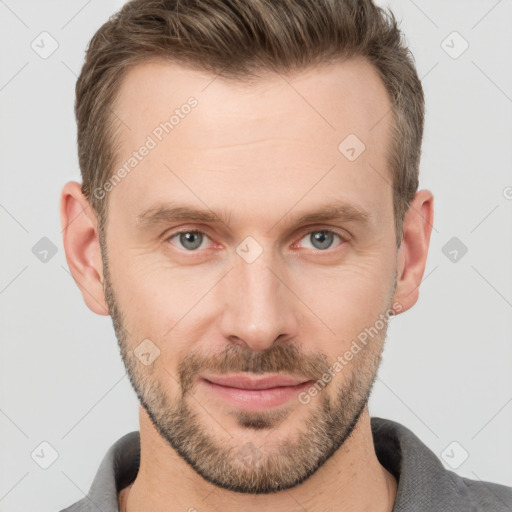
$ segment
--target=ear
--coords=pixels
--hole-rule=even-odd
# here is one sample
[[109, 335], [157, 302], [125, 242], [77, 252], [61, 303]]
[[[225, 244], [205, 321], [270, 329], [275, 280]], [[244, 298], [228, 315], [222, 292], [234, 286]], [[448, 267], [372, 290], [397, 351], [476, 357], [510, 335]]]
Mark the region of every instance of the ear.
[[76, 182], [67, 182], [62, 190], [60, 204], [60, 215], [63, 237], [63, 243], [67, 262], [72, 275], [81, 292], [86, 305], [94, 312], [100, 315], [109, 315], [108, 306], [105, 300], [103, 285], [103, 265], [97, 228], [97, 219], [87, 199], [81, 191], [81, 185]]
[[419, 289], [425, 269], [431, 233], [433, 225], [433, 194], [427, 190], [421, 190], [416, 193], [404, 218], [404, 232], [402, 242], [397, 257], [397, 284], [393, 300], [401, 305], [400, 313], [408, 310], [418, 301]]

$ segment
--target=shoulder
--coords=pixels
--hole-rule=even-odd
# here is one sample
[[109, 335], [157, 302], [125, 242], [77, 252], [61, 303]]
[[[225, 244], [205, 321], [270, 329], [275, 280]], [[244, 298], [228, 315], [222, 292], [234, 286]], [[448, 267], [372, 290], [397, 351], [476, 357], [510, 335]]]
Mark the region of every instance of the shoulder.
[[67, 508], [59, 512], [119, 512], [118, 492], [134, 480], [138, 472], [140, 461], [140, 431], [133, 431], [118, 439], [109, 449], [103, 458], [87, 495]]
[[476, 480], [458, 476], [453, 474], [452, 478], [458, 482], [459, 487], [463, 488], [474, 505], [476, 510], [499, 512], [512, 512], [512, 487], [486, 481]]
[[386, 419], [373, 417], [371, 422], [375, 451], [380, 463], [396, 477], [398, 484], [397, 495], [393, 512], [404, 512], [412, 510], [416, 512], [433, 512], [437, 511], [448, 512], [512, 512], [512, 487], [489, 482], [462, 477], [444, 467], [438, 456], [409, 429], [399, 423]]

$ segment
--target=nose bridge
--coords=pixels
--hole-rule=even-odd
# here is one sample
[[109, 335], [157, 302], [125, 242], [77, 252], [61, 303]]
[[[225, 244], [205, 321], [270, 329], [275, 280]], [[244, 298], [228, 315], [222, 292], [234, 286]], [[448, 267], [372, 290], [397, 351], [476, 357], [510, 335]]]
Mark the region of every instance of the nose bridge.
[[256, 246], [253, 241], [249, 240], [241, 243], [237, 248], [237, 253], [234, 259], [234, 267], [224, 284], [228, 298], [225, 309], [223, 313], [222, 326], [224, 337], [240, 340], [254, 350], [263, 350], [273, 344], [279, 335], [296, 336], [292, 298], [291, 294], [286, 292], [286, 288], [278, 277], [281, 264], [271, 247]]

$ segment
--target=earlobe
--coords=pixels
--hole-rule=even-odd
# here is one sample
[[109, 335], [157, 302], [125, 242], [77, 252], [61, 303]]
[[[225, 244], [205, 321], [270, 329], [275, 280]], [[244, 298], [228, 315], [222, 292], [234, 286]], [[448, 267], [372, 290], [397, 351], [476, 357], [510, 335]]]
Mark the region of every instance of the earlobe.
[[408, 310], [417, 302], [419, 295], [419, 288], [424, 274], [428, 253], [430, 238], [433, 225], [433, 194], [427, 190], [417, 192], [404, 219], [404, 233], [397, 260], [397, 286], [395, 291], [394, 300], [400, 303], [402, 307], [401, 312]]
[[86, 305], [94, 312], [100, 315], [109, 315], [108, 306], [105, 300], [103, 285], [103, 265], [97, 229], [96, 217], [87, 199], [82, 193], [80, 184], [76, 182], [67, 182], [63, 188], [60, 203], [60, 216], [63, 238], [63, 243], [67, 262], [72, 275], [81, 292]]

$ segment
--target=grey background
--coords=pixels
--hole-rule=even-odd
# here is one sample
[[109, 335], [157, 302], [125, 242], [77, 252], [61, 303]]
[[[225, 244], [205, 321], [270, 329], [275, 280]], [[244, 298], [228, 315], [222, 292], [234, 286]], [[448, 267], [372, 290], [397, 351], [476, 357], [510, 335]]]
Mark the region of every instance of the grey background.
[[[378, 3], [390, 6], [399, 19], [416, 62], [426, 95], [427, 113], [420, 186], [434, 191], [436, 212], [430, 252], [418, 305], [392, 321], [378, 381], [370, 403], [371, 415], [393, 419], [411, 428], [440, 458], [447, 468], [456, 466], [458, 475], [512, 485], [512, 355], [511, 332], [512, 284], [512, 187], [512, 73], [512, 2], [505, 0], [453, 1], [399, 0]], [[0, 511], [5, 512], [59, 510], [84, 496], [107, 449], [123, 434], [138, 429], [138, 404], [122, 365], [110, 317], [96, 316], [86, 307], [68, 269], [62, 246], [58, 206], [62, 185], [69, 180], [79, 180], [73, 111], [74, 87], [87, 43], [97, 28], [123, 3], [119, 1], [80, 0], [56, 1], [0, 0], [0, 100], [1, 104], [0, 269], [1, 344], [0, 349]], [[455, 262], [449, 260], [451, 244], [444, 248], [454, 236], [469, 250]], [[45, 236], [56, 246], [45, 263], [35, 256]], [[30, 46], [34, 39], [40, 51], [49, 51], [53, 40], [39, 34], [46, 30], [59, 45], [53, 54], [44, 59]], [[46, 470], [39, 466], [51, 462], [51, 449], [41, 443], [48, 442], [59, 456]], [[451, 32], [457, 31], [470, 47], [455, 59], [464, 42]]]

